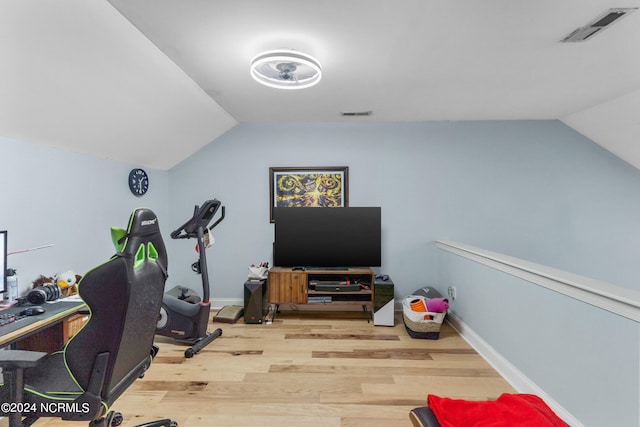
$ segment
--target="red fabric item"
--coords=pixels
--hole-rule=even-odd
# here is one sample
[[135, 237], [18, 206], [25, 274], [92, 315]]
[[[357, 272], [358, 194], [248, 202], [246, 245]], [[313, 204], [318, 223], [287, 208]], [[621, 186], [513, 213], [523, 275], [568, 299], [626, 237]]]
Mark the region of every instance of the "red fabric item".
[[427, 404], [442, 427], [563, 427], [567, 426], [546, 404], [543, 400], [537, 396], [529, 394], [508, 394], [504, 393], [495, 401], [472, 401], [444, 398], [433, 395], [428, 395]]

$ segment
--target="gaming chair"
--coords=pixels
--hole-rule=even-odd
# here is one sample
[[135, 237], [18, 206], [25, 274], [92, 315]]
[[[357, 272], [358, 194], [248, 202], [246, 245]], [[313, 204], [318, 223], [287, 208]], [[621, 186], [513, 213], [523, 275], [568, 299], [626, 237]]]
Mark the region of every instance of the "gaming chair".
[[[159, 230], [157, 216], [150, 209], [137, 209], [131, 214], [127, 230], [111, 229], [117, 252], [111, 259], [86, 273], [78, 285], [78, 292], [90, 310], [90, 318], [76, 335], [60, 351], [50, 354], [14, 350], [0, 351], [0, 366], [3, 370], [5, 383], [0, 388], [0, 402], [25, 402], [20, 407], [29, 408], [29, 412], [4, 414], [0, 409], [0, 415], [9, 416], [10, 427], [27, 427], [41, 417], [59, 417], [64, 420], [87, 421], [94, 427], [110, 427], [122, 423], [122, 415], [108, 409], [128, 387], [148, 369], [158, 349], [152, 344], [167, 276], [167, 255]], [[168, 419], [142, 424], [146, 427], [157, 426], [175, 427], [177, 423]]]

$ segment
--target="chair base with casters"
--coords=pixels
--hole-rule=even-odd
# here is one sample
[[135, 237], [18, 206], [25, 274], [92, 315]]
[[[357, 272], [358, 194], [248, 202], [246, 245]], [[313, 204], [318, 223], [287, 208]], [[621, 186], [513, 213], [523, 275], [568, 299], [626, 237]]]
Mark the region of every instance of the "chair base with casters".
[[[99, 420], [93, 421], [90, 425], [90, 427], [114, 427], [119, 425], [123, 422], [122, 414], [118, 412], [110, 411], [105, 417]], [[137, 425], [134, 427], [178, 427], [178, 424], [176, 422], [169, 419], [162, 419]]]
[[[9, 419], [9, 427], [26, 427], [30, 426], [43, 416], [39, 413], [43, 407], [51, 408], [63, 403], [54, 401], [48, 403], [38, 402], [25, 403], [24, 395], [25, 379], [25, 369], [36, 369], [40, 366], [51, 365], [52, 358], [46, 353], [21, 350], [5, 350], [0, 352], [0, 366], [4, 380], [4, 386], [9, 390], [7, 403], [14, 406], [10, 412], [6, 413]], [[62, 415], [61, 419], [91, 419], [89, 423], [89, 427], [116, 427], [122, 423], [123, 417], [121, 413], [114, 411], [109, 411], [103, 416], [98, 415], [98, 419], [89, 418], [95, 416], [96, 410], [104, 413], [104, 407], [97, 396], [92, 396], [90, 390], [82, 395], [77, 396], [75, 401], [69, 401], [63, 402], [70, 407], [83, 410], [79, 413], [72, 412], [69, 416]], [[170, 419], [162, 419], [141, 424], [134, 427], [178, 427], [178, 423]], [[17, 408], [30, 409], [29, 413], [12, 410]], [[157, 347], [153, 346], [152, 357], [158, 352]]]

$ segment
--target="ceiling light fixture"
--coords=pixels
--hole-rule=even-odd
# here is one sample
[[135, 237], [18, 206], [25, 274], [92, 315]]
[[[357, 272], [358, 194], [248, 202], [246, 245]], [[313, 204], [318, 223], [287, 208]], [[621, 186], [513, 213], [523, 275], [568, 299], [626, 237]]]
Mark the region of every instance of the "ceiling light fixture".
[[263, 52], [252, 59], [250, 68], [251, 76], [260, 83], [267, 86], [280, 89], [301, 89], [310, 87], [316, 84], [321, 80], [322, 72], [320, 64], [316, 59], [306, 54], [291, 50], [282, 49]]

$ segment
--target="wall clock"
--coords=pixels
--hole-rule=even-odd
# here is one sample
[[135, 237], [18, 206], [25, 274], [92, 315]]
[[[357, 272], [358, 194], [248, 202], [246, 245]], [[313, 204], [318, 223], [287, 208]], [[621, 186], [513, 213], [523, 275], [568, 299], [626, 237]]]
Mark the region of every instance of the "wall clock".
[[130, 171], [129, 176], [129, 189], [134, 195], [139, 197], [144, 195], [148, 191], [149, 185], [149, 179], [147, 174], [144, 170], [139, 168], [135, 168]]

